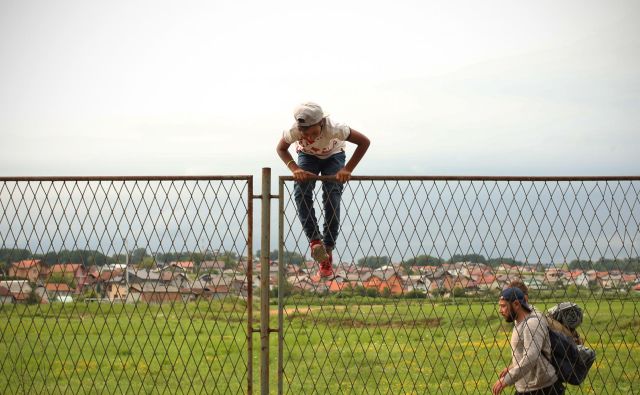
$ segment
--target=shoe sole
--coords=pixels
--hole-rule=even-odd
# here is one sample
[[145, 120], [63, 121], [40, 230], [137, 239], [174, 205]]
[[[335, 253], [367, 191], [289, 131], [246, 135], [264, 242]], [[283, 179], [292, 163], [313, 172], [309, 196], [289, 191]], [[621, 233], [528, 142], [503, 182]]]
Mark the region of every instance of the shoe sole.
[[330, 258], [329, 257], [324, 246], [320, 245], [316, 246], [314, 246], [311, 250], [311, 254], [312, 258], [318, 262], [321, 262], [326, 260]]
[[335, 278], [335, 274], [332, 270], [329, 274], [322, 274], [321, 271], [318, 271], [318, 276], [321, 278], [326, 279], [331, 278]]

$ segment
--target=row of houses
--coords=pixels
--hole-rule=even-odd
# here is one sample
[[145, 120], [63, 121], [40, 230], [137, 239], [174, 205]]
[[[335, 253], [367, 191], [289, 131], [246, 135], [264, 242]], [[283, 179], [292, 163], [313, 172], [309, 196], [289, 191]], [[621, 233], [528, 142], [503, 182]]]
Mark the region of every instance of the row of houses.
[[[110, 301], [159, 303], [170, 301], [187, 301], [202, 298], [221, 298], [229, 295], [246, 296], [249, 284], [245, 269], [224, 269], [224, 263], [211, 264], [212, 271], [196, 277], [191, 271], [192, 265], [180, 261], [153, 270], [116, 267], [111, 268], [94, 266], [87, 269], [82, 264], [65, 264], [46, 267], [38, 260], [14, 262], [9, 271], [9, 275], [17, 280], [0, 282], [0, 292], [6, 302], [12, 297], [13, 302], [24, 302], [33, 289], [27, 284], [37, 284], [39, 298], [44, 302], [58, 300], [67, 301], [82, 295], [92, 295], [96, 298]], [[527, 267], [503, 265], [495, 269], [482, 264], [466, 262], [436, 266], [412, 267], [412, 273], [407, 274], [401, 265], [389, 265], [375, 270], [344, 263], [337, 266], [335, 278], [327, 281], [316, 276], [317, 266], [313, 261], [300, 265], [286, 265], [284, 276], [292, 291], [319, 293], [343, 292], [360, 287], [375, 290], [382, 294], [403, 295], [414, 291], [432, 295], [449, 295], [457, 288], [468, 294], [473, 294], [502, 289], [515, 279], [522, 279], [531, 290], [542, 290], [571, 285], [584, 287], [595, 286], [605, 289], [617, 289], [630, 288], [640, 291], [639, 273], [629, 274], [619, 272], [569, 271], [551, 267], [541, 272]], [[269, 265], [269, 285], [271, 289], [278, 287], [279, 263], [273, 260]], [[256, 262], [253, 269], [257, 276], [252, 285], [257, 288], [260, 283], [261, 264]]]
[[[503, 265], [496, 269], [483, 264], [466, 262], [436, 266], [427, 266], [413, 267], [410, 274], [405, 273], [403, 266], [398, 264], [385, 266], [375, 270], [350, 264], [341, 264], [336, 267], [336, 277], [330, 281], [324, 281], [314, 274], [318, 268], [312, 261], [301, 266], [289, 265], [285, 268], [285, 278], [294, 290], [310, 292], [342, 292], [346, 289], [360, 287], [394, 295], [402, 295], [414, 291], [430, 294], [447, 295], [457, 288], [461, 289], [464, 293], [471, 294], [503, 289], [512, 281], [517, 279], [523, 281], [531, 290], [545, 290], [572, 285], [587, 287], [593, 285], [602, 289], [625, 289], [631, 287], [640, 292], [640, 273], [626, 274], [618, 272], [566, 271], [550, 268], [542, 272], [516, 266]], [[271, 287], [277, 287], [278, 262], [271, 262], [269, 270]]]
[[[227, 271], [217, 276], [208, 274], [194, 280], [188, 277], [185, 269], [179, 265], [168, 265], [161, 269], [148, 270], [131, 267], [100, 267], [94, 266], [87, 268], [80, 264], [63, 264], [46, 267], [38, 260], [28, 260], [13, 263], [8, 273], [10, 280], [0, 281], [0, 290], [4, 303], [17, 303], [26, 301], [32, 292], [37, 289], [37, 296], [41, 303], [52, 301], [67, 301], [90, 295], [91, 299], [127, 302], [141, 301], [155, 303], [178, 301], [187, 301], [199, 298], [218, 298], [231, 294], [241, 296], [246, 295], [247, 281], [245, 275]], [[37, 284], [34, 289], [30, 284]]]
[[[40, 259], [29, 259], [12, 263], [8, 270], [8, 277], [20, 278], [27, 279], [32, 282], [45, 281], [50, 278], [58, 275], [69, 276], [73, 276], [75, 280], [82, 287], [87, 276], [93, 272], [106, 270], [104, 268], [95, 266], [88, 268], [81, 264], [57, 264], [50, 266], [44, 265]], [[223, 261], [204, 261], [197, 265], [191, 261], [178, 261], [169, 263], [160, 267], [165, 270], [179, 271], [186, 273], [196, 273], [196, 267], [199, 272], [224, 271], [227, 263]], [[106, 267], [108, 271], [123, 270], [128, 266], [125, 264], [111, 264]]]

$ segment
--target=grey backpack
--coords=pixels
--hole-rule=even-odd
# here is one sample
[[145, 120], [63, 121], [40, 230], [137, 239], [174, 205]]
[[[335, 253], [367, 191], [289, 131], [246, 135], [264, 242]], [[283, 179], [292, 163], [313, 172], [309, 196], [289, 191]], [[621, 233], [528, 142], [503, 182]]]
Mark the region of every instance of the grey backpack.
[[[551, 345], [551, 355], [545, 356], [554, 367], [561, 381], [574, 385], [578, 385], [582, 383], [586, 377], [590, 368], [594, 363], [596, 356], [595, 351], [582, 345], [577, 345], [573, 339], [568, 336], [555, 330], [549, 329], [549, 333]], [[582, 310], [576, 304], [569, 302], [564, 302], [555, 306], [548, 311], [551, 317], [571, 330], [575, 330], [578, 325], [582, 322]]]

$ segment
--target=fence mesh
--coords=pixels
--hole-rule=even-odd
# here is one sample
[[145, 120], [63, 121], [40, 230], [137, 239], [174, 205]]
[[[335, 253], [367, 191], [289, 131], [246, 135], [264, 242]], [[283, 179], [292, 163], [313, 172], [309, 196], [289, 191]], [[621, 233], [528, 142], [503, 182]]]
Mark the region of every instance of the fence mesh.
[[150, 393], [247, 393], [250, 361], [247, 331], [249, 305], [247, 299], [251, 285], [247, 270], [251, 177], [226, 178], [124, 179], [0, 179], [0, 261], [2, 272], [0, 287], [0, 391], [7, 394]]
[[[342, 197], [340, 234], [332, 254], [335, 279], [319, 278], [317, 262], [310, 262], [311, 251], [298, 215], [291, 177], [280, 178], [282, 191], [281, 269], [285, 280], [280, 287], [282, 392], [386, 394], [408, 393], [453, 394], [489, 393], [501, 370], [511, 362], [510, 327], [498, 312], [498, 293], [514, 280], [520, 280], [528, 287], [530, 302], [542, 313], [561, 302], [572, 301], [581, 307], [585, 318], [577, 330], [587, 346], [595, 350], [598, 358], [582, 386], [569, 386], [566, 393], [628, 394], [640, 388], [639, 304], [640, 180], [519, 179], [358, 177], [346, 184]], [[324, 219], [320, 181], [314, 191], [315, 210], [321, 227]]]
[[[342, 197], [340, 232], [333, 254], [335, 279], [319, 279], [293, 200], [293, 181], [281, 177], [279, 262], [270, 262], [271, 301], [270, 328], [279, 328], [278, 341], [271, 340], [270, 392], [393, 394], [400, 393], [467, 394], [488, 393], [499, 372], [510, 362], [510, 327], [497, 312], [497, 296], [504, 286], [517, 278], [527, 285], [532, 303], [541, 313], [566, 300], [577, 303], [585, 314], [577, 332], [598, 355], [586, 381], [580, 387], [569, 386], [567, 393], [628, 394], [640, 387], [639, 299], [640, 179], [518, 179], [357, 177], [346, 185]], [[0, 184], [0, 382], [3, 393], [252, 393], [259, 385], [251, 370], [258, 352], [252, 352], [253, 310], [253, 272], [261, 273], [252, 256], [252, 177], [206, 177], [200, 178], [40, 179], [1, 179]], [[315, 190], [316, 212], [322, 225], [321, 188]]]

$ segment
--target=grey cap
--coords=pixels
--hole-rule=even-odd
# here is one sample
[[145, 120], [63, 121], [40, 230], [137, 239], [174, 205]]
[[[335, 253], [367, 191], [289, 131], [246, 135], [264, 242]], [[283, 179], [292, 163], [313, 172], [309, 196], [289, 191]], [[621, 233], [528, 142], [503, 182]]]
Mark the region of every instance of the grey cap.
[[322, 108], [318, 104], [311, 102], [306, 102], [298, 105], [294, 110], [294, 117], [297, 126], [307, 127], [318, 123], [324, 118], [324, 114]]

